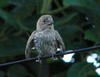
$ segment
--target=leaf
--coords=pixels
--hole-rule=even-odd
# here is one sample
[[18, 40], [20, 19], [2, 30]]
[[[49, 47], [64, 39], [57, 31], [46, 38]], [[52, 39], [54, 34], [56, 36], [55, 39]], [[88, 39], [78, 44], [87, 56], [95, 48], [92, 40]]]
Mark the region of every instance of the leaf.
[[50, 5], [52, 0], [43, 0], [43, 5], [42, 6], [41, 13], [47, 13], [48, 9], [49, 11]]
[[12, 25], [18, 25], [18, 24], [15, 19], [16, 18], [12, 18], [14, 17], [10, 14], [1, 9], [0, 10], [0, 17], [1, 17], [8, 23]]
[[74, 20], [72, 19], [78, 15], [78, 13], [77, 12], [73, 12], [73, 13], [67, 15], [61, 18], [55, 22], [55, 26], [59, 26], [64, 25], [67, 23], [68, 23], [72, 20]]
[[[28, 17], [28, 16], [32, 16], [32, 15], [34, 12], [37, 12], [37, 14], [40, 14], [42, 10], [42, 12], [44, 12], [44, 10], [46, 10], [45, 8], [48, 8], [48, 5], [50, 3], [50, 0], [44, 2], [44, 0], [24, 0], [22, 1], [22, 0], [11, 0], [11, 2], [12, 4], [16, 4], [18, 6], [12, 11], [12, 13], [16, 18], [18, 18], [18, 19], [22, 20]], [[45, 2], [48, 2], [45, 4]], [[43, 6], [46, 5], [46, 6]], [[43, 3], [44, 2], [44, 4]], [[48, 3], [48, 4], [47, 3]]]
[[35, 8], [34, 9], [35, 5], [35, 0], [22, 0], [24, 1], [20, 0], [11, 0], [12, 5], [13, 4], [14, 4], [18, 5], [16, 7], [12, 12], [13, 16], [21, 20], [27, 17], [27, 16], [31, 16], [33, 11]]
[[23, 66], [19, 65], [12, 65], [14, 66], [10, 66], [7, 71], [9, 71], [7, 73], [8, 77], [27, 77], [29, 74], [25, 68]]
[[63, 2], [65, 6], [82, 6], [86, 5], [86, 0], [64, 0]]
[[1, 9], [0, 10], [0, 17], [2, 17], [7, 23], [16, 28], [19, 29], [27, 30], [27, 28], [23, 25], [21, 21], [14, 17], [10, 14]]
[[[82, 48], [86, 47], [84, 43], [78, 41], [74, 41], [76, 42], [68, 43], [67, 50], [70, 49], [68, 50], [73, 50]], [[74, 37], [74, 39], [75, 39], [75, 38]]]
[[66, 77], [67, 76], [66, 71], [62, 72], [61, 72], [51, 77]]
[[67, 74], [68, 77], [86, 77], [94, 73], [95, 73], [95, 69], [92, 65], [85, 62], [78, 62], [74, 64], [73, 64], [68, 71]]
[[1, 71], [0, 72], [0, 77], [5, 77], [5, 72]]
[[62, 37], [66, 46], [70, 44], [71, 44], [71, 43], [75, 38], [79, 38], [75, 35], [77, 35], [77, 32], [79, 32], [78, 28], [74, 25], [73, 24], [69, 24], [64, 26], [63, 26], [59, 28], [57, 28], [57, 29]]
[[96, 44], [100, 44], [100, 39], [98, 35], [96, 34], [96, 30], [94, 29], [89, 29], [84, 32], [85, 35], [85, 39], [95, 42]]
[[37, 12], [38, 15], [39, 13], [40, 15], [41, 11], [43, 4], [43, 0], [35, 0], [35, 4]]
[[13, 37], [12, 38], [10, 37], [9, 39], [4, 42], [0, 44], [0, 57], [8, 57], [17, 56], [23, 54], [24, 54], [25, 45], [26, 45], [25, 41], [21, 38]]
[[100, 21], [100, 12], [99, 8], [100, 10], [100, 5], [94, 0], [64, 0], [64, 2], [63, 2], [65, 6], [67, 6], [71, 7], [71, 5], [74, 9], [78, 9], [76, 10], [86, 15], [89, 19], [89, 21], [91, 21], [94, 26], [95, 24], [96, 33], [100, 38], [100, 33], [99, 35], [100, 31], [100, 25], [99, 27]]
[[[31, 32], [35, 30], [37, 21], [38, 19], [41, 15], [37, 14], [35, 15], [34, 15], [30, 17], [28, 17], [22, 21], [24, 26], [28, 28], [26, 29], [32, 30], [31, 31]], [[27, 31], [28, 31], [29, 30], [27, 30]]]
[[0, 0], [0, 7], [3, 7], [8, 5], [9, 4], [9, 0]]

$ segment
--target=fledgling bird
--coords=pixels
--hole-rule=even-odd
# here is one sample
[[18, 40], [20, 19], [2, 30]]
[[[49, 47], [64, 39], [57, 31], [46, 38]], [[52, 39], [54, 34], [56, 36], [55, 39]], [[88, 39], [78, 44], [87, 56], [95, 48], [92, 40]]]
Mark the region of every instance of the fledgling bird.
[[38, 55], [38, 61], [41, 63], [40, 57], [43, 56], [52, 55], [52, 58], [55, 53], [56, 55], [57, 48], [60, 48], [63, 53], [65, 50], [65, 46], [63, 41], [61, 37], [57, 31], [55, 30], [54, 29], [54, 21], [51, 15], [42, 15], [38, 20], [36, 26], [36, 30], [32, 32], [32, 33], [27, 42], [26, 49], [25, 50], [25, 54], [26, 58], [29, 58], [31, 54], [31, 51], [32, 47], [35, 47], [36, 51], [37, 49]]

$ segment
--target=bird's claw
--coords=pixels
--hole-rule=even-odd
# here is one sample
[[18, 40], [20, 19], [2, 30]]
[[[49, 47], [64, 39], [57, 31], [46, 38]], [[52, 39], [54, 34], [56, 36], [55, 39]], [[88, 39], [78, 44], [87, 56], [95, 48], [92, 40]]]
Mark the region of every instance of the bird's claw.
[[40, 59], [40, 55], [38, 55], [38, 59], [35, 61], [38, 62], [41, 64], [42, 62]]
[[53, 60], [58, 60], [58, 58], [56, 56], [55, 58], [53, 54], [52, 56], [51, 56]]

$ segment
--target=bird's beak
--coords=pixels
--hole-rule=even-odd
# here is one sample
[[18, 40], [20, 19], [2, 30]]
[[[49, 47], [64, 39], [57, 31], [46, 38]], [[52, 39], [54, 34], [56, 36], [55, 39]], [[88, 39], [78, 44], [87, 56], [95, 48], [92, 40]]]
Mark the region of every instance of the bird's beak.
[[50, 23], [47, 24], [51, 25], [55, 23], [54, 22], [52, 18], [48, 18], [48, 22]]

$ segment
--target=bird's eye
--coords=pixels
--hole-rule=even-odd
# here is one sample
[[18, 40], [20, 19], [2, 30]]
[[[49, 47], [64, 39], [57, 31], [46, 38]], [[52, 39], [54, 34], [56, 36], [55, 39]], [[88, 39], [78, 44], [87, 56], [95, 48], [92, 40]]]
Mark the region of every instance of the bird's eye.
[[43, 20], [43, 22], [46, 22], [46, 20]]

